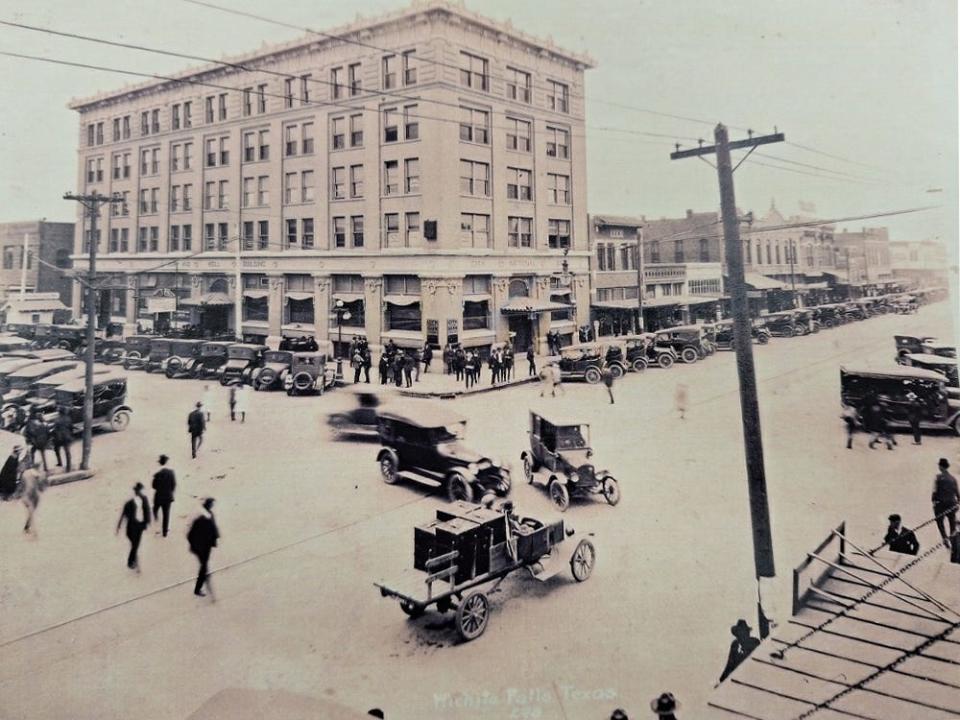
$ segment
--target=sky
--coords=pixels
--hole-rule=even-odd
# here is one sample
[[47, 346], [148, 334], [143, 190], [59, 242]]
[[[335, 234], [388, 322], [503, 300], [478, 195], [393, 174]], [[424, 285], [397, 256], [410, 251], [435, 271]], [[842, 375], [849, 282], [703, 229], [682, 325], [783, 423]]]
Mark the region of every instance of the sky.
[[[586, 75], [589, 212], [658, 217], [718, 209], [719, 198], [715, 171], [697, 159], [670, 161], [674, 140], [689, 147], [700, 137], [711, 143], [714, 124], [724, 122], [735, 140], [751, 129], [761, 135], [780, 129], [788, 141], [760, 149], [735, 172], [738, 207], [763, 214], [773, 202], [785, 216], [797, 212], [801, 201], [813, 205], [817, 217], [834, 218], [934, 205], [940, 208], [894, 218], [840, 223], [838, 228], [887, 225], [894, 240], [940, 239], [957, 248], [957, 3], [953, 0], [633, 0], [526, 0], [468, 0], [466, 7], [540, 37], [551, 36], [559, 46], [590, 54], [597, 63]], [[119, 87], [135, 79], [100, 71], [71, 68], [0, 56], [3, 84], [0, 123], [4, 154], [0, 169], [0, 222], [32, 219], [73, 220], [75, 210], [61, 195], [76, 185], [77, 122], [68, 100]], [[178, 0], [155, 2], [124, 0], [51, 1], [5, 0], [0, 7], [0, 19], [214, 57], [250, 51], [264, 43], [288, 41], [303, 33], [252, 19], [240, 18]], [[182, 69], [191, 63], [173, 58], [49, 36], [0, 26], [0, 50], [158, 73]], [[355, 0], [351, 3], [298, 0], [266, 5], [252, 0], [213, 0], [301, 27], [323, 29], [406, 6], [406, 0]], [[623, 129], [667, 135], [663, 138], [625, 133]]]

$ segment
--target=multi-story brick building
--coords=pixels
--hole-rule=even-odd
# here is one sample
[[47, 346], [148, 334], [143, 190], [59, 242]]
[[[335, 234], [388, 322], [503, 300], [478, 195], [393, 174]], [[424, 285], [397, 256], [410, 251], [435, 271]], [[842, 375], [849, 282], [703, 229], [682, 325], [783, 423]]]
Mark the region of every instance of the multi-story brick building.
[[[0, 267], [0, 302], [18, 299], [22, 282], [24, 265], [26, 266], [25, 291], [28, 295], [34, 295], [31, 305], [46, 316], [57, 310], [63, 309], [71, 302], [73, 281], [64, 273], [71, 267], [71, 254], [74, 242], [74, 224], [66, 222], [51, 222], [41, 220], [0, 224], [0, 248], [2, 252], [2, 263]], [[24, 254], [24, 238], [26, 238], [26, 254]], [[53, 294], [59, 295], [60, 300], [56, 300]]]
[[[235, 304], [241, 304], [241, 334], [276, 339], [283, 335], [314, 334], [325, 348], [336, 339], [335, 303], [344, 303], [343, 333], [365, 335], [375, 348], [390, 338], [405, 346], [453, 340], [472, 347], [512, 338], [518, 347], [543, 341], [549, 329], [568, 334], [589, 319], [584, 73], [592, 61], [445, 1], [428, 0], [392, 14], [330, 30], [334, 38], [311, 37], [232, 58], [233, 67], [213, 65], [177, 74], [177, 81], [153, 81], [72, 102], [79, 115], [79, 189], [121, 194], [128, 200], [101, 219], [98, 268], [115, 283], [100, 304], [128, 323], [181, 319], [214, 331], [235, 330]], [[89, 230], [78, 224], [75, 258], [80, 265]]]
[[919, 241], [891, 241], [889, 245], [891, 270], [895, 278], [908, 286], [926, 287], [933, 286], [946, 286], [949, 281], [950, 263], [947, 251], [941, 242], [933, 240], [923, 240]]
[[889, 234], [887, 228], [864, 228], [859, 231], [844, 230], [835, 234], [837, 276], [839, 281], [848, 287], [852, 296], [879, 294], [896, 285], [898, 281], [894, 278], [891, 263]]

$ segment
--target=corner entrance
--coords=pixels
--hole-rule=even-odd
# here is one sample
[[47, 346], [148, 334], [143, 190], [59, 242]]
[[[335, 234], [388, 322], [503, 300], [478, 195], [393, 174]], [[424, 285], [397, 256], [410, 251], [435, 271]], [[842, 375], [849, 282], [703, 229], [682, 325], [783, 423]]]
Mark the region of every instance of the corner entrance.
[[508, 326], [512, 342], [514, 353], [520, 355], [525, 354], [527, 350], [532, 344], [536, 349], [536, 335], [533, 325], [538, 322], [536, 319], [532, 320], [525, 314], [521, 315], [512, 315], [508, 316]]

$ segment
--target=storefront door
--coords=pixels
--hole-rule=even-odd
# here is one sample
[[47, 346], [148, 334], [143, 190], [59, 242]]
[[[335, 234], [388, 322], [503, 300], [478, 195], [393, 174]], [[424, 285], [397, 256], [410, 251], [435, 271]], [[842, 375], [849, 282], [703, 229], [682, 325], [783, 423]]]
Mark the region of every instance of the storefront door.
[[229, 329], [229, 312], [231, 308], [225, 305], [212, 305], [201, 308], [200, 313], [200, 325], [205, 334], [216, 335], [226, 333]]
[[535, 338], [533, 327], [535, 320], [531, 320], [525, 315], [511, 315], [508, 319], [508, 326], [513, 342], [513, 347], [515, 354], [525, 354], [528, 348], [532, 344], [536, 348]]

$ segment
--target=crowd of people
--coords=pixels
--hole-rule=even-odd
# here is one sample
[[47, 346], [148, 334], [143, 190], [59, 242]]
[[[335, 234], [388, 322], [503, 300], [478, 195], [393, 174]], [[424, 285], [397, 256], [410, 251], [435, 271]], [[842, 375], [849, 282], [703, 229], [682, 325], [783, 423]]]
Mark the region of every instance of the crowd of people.
[[[888, 450], [893, 450], [898, 444], [895, 438], [890, 431], [890, 419], [893, 415], [890, 398], [881, 394], [871, 393], [864, 397], [859, 407], [846, 406], [841, 416], [846, 426], [847, 434], [846, 449], [852, 449], [856, 433], [861, 429], [872, 436], [867, 446], [874, 450], [882, 441]], [[910, 425], [914, 445], [922, 445], [921, 421], [924, 414], [920, 398], [915, 393], [911, 392], [905, 396], [907, 419]]]

